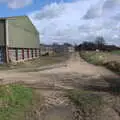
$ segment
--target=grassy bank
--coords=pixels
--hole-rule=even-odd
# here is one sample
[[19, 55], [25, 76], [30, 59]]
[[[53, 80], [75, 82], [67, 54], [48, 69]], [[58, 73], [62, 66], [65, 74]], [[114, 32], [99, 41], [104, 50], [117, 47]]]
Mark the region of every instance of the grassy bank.
[[103, 52], [94, 52], [96, 51], [92, 52], [82, 51], [81, 53], [80, 51], [80, 56], [88, 62], [92, 64], [104, 66], [109, 69], [117, 73], [118, 74], [120, 74], [120, 56], [116, 55], [113, 55], [113, 53]]
[[113, 54], [120, 55], [120, 50], [116, 50], [114, 51], [110, 52]]
[[21, 85], [17, 85], [18, 84], [14, 85], [10, 85], [0, 86], [0, 120], [25, 120], [25, 115], [26, 111], [30, 109], [35, 104], [36, 104], [35, 95], [32, 89], [31, 88], [27, 88]]
[[77, 109], [76, 114], [78, 114], [78, 116], [81, 116], [86, 120], [86, 117], [90, 119], [90, 118], [92, 119], [96, 117], [98, 113], [98, 111], [99, 113], [101, 109], [103, 104], [104, 104], [104, 102], [101, 96], [91, 91], [77, 90], [72, 90], [68, 92], [68, 96], [71, 101], [76, 105], [79, 110], [79, 112]]
[[101, 106], [103, 101], [102, 100], [101, 96], [98, 95], [90, 91], [78, 90], [72, 90], [68, 92], [68, 96], [73, 103], [76, 103], [74, 104], [80, 107], [80, 108], [85, 110], [92, 109], [94, 107], [95, 108], [96, 106], [96, 109]]

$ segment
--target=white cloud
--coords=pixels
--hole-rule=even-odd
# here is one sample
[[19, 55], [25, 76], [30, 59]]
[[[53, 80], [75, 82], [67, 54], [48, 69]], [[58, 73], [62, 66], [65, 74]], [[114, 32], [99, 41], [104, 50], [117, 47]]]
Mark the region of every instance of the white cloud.
[[0, 2], [7, 3], [8, 7], [13, 9], [22, 8], [25, 6], [30, 5], [32, 2], [32, 0], [0, 0]]
[[114, 16], [116, 14], [120, 13], [120, 0], [102, 0], [98, 2], [90, 7], [90, 9], [88, 9], [88, 11], [84, 17], [84, 18], [91, 19], [98, 17], [105, 17], [103, 18], [107, 17], [106, 18]]
[[39, 20], [43, 19], [46, 18], [44, 19], [49, 19], [57, 17], [63, 13], [65, 7], [63, 6], [65, 5], [59, 4], [61, 5], [57, 5], [56, 3], [53, 3], [53, 4], [45, 6], [42, 10], [41, 12], [36, 12], [35, 18]]
[[79, 43], [85, 40], [94, 40], [96, 36], [103, 36], [106, 40], [106, 41], [110, 43], [119, 44], [120, 46], [120, 40], [119, 42], [120, 36], [119, 30], [120, 28], [120, 16], [119, 18], [120, 12], [120, 0], [79, 0], [69, 3], [64, 3], [60, 4], [54, 3], [51, 4], [46, 6], [39, 11], [36, 11], [30, 14], [29, 16], [40, 32], [42, 42], [49, 43], [56, 42], [56, 41], [61, 43], [66, 41], [72, 43], [77, 42], [75, 43]]

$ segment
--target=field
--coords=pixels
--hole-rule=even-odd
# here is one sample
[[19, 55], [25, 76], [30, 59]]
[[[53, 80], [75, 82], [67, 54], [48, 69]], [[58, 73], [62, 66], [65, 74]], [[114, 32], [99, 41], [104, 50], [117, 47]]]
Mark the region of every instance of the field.
[[120, 51], [106, 52], [99, 52], [91, 51], [93, 52], [89, 51], [82, 51], [81, 53], [80, 51], [80, 56], [88, 62], [93, 64], [98, 65], [104, 66], [113, 71], [119, 74], [120, 74], [120, 54], [119, 53]]
[[120, 50], [115, 50], [117, 51], [113, 51], [110, 53], [120, 55]]

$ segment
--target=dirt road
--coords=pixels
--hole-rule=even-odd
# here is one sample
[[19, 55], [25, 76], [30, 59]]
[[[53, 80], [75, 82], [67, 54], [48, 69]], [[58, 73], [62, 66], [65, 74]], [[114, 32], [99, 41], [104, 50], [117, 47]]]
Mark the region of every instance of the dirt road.
[[2, 83], [2, 79], [5, 83], [8, 82], [21, 81], [28, 82], [26, 81], [30, 82], [41, 81], [43, 77], [46, 78], [51, 77], [48, 75], [56, 75], [61, 76], [60, 74], [64, 75], [65, 74], [72, 74], [72, 75], [76, 74], [80, 76], [87, 77], [85, 76], [92, 77], [97, 77], [99, 78], [103, 76], [106, 77], [111, 77], [115, 78], [118, 77], [117, 75], [110, 71], [102, 67], [98, 67], [93, 65], [86, 62], [82, 59], [81, 59], [77, 53], [71, 56], [70, 59], [63, 63], [57, 64], [54, 65], [37, 68], [35, 70], [31, 68], [25, 68], [21, 69], [13, 70], [0, 71], [0, 79]]
[[[71, 103], [69, 101], [64, 95], [64, 90], [69, 89], [78, 89], [85, 86], [95, 86], [95, 87], [103, 89], [103, 88], [108, 89], [114, 81], [115, 80], [117, 81], [120, 77], [118, 76], [114, 73], [102, 67], [99, 67], [89, 64], [79, 57], [78, 53], [74, 53], [70, 58], [70, 59], [63, 63], [58, 64], [50, 66], [39, 68], [35, 70], [29, 69], [15, 70], [1, 71], [0, 74], [0, 78], [1, 84], [11, 83], [18, 82], [20, 81], [29, 86], [36, 89], [37, 92], [44, 96], [45, 100], [45, 105], [48, 109], [47, 110], [44, 114], [44, 118], [43, 118], [39, 116], [38, 120], [72, 120], [73, 118], [72, 114], [73, 110], [73, 106], [69, 104]], [[111, 113], [114, 114], [112, 117], [109, 117], [109, 120], [118, 120], [120, 119], [119, 115], [115, 115], [117, 114], [115, 111]], [[107, 112], [109, 113], [109, 109]], [[102, 120], [106, 120], [108, 119], [104, 119]]]

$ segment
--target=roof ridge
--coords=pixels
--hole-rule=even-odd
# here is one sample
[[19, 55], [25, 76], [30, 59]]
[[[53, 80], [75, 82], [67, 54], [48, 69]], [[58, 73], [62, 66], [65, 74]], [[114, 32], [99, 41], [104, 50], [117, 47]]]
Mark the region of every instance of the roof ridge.
[[29, 17], [26, 15], [22, 15], [18, 16], [12, 16], [4, 17], [0, 17], [0, 19], [6, 19], [10, 18], [23, 17]]

